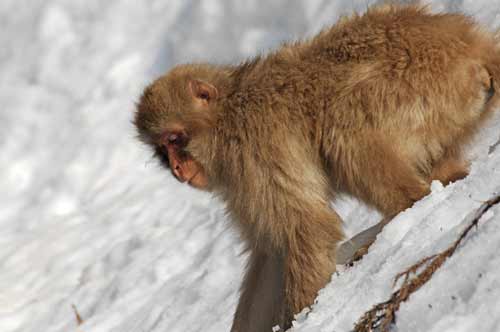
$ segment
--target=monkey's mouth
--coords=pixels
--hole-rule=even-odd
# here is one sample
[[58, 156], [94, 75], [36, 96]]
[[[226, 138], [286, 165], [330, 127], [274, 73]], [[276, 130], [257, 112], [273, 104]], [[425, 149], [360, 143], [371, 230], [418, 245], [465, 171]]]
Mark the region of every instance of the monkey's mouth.
[[198, 170], [196, 170], [194, 174], [186, 181], [189, 185], [193, 185], [192, 181], [193, 182], [197, 183], [196, 182], [196, 178], [199, 174], [200, 172], [199, 168]]
[[195, 188], [200, 189], [206, 189], [208, 186], [208, 179], [202, 167], [198, 166], [195, 171], [193, 175], [191, 176], [187, 182], [189, 185]]

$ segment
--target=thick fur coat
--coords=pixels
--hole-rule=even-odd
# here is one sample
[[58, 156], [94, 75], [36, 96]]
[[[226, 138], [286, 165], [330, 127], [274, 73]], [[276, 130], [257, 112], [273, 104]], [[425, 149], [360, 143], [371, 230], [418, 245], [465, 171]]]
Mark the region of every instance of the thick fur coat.
[[[461, 150], [499, 102], [498, 91], [500, 80], [500, 47], [495, 35], [479, 27], [471, 18], [458, 14], [431, 14], [424, 8], [413, 6], [386, 6], [369, 9], [364, 15], [346, 18], [309, 40], [287, 44], [266, 56], [258, 57], [236, 66], [217, 66], [205, 64], [180, 65], [147, 87], [139, 103], [135, 121], [141, 138], [162, 155], [160, 139], [163, 132], [180, 127], [190, 138], [184, 151], [200, 163], [208, 180], [208, 188], [224, 200], [230, 215], [251, 252], [249, 264], [232, 330], [236, 332], [270, 331], [272, 326], [288, 327], [294, 314], [312, 303], [318, 290], [328, 282], [335, 269], [336, 244], [342, 239], [341, 220], [329, 204], [336, 192], [347, 192], [377, 208], [389, 219], [427, 194], [434, 178], [446, 183], [465, 177], [468, 171]], [[192, 80], [204, 82], [218, 91], [216, 97], [201, 109], [187, 87]]]

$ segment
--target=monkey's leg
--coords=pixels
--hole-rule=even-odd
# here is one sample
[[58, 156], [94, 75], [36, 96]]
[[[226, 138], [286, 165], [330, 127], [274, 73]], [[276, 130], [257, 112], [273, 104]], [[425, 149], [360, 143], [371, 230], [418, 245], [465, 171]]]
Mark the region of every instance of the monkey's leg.
[[430, 178], [441, 181], [445, 185], [458, 180], [465, 178], [469, 173], [468, 168], [468, 163], [463, 160], [458, 156], [452, 156], [445, 156], [433, 167], [432, 172]]
[[[407, 157], [397, 153], [393, 142], [387, 142], [387, 139], [378, 138], [374, 135], [370, 149], [366, 149], [357, 162], [358, 169], [355, 175], [357, 187], [353, 189], [353, 193], [364, 199], [366, 202], [375, 206], [384, 214], [385, 218], [392, 218], [402, 211], [410, 207], [418, 200], [430, 193], [430, 181], [418, 172], [416, 167], [412, 166], [408, 161]], [[363, 144], [369, 145], [369, 141]]]
[[[381, 232], [383, 228], [392, 218], [387, 217], [375, 225], [357, 234], [352, 238], [341, 243], [337, 251], [337, 264], [349, 264], [357, 260], [361, 259], [364, 254], [367, 253], [368, 249], [375, 240], [377, 235]], [[445, 185], [463, 178], [468, 175], [468, 163], [462, 160], [458, 154], [448, 154], [439, 161], [433, 168], [430, 178], [439, 180]]]
[[401, 158], [393, 153], [382, 144], [374, 140], [371, 150], [366, 153], [365, 158], [360, 163], [360, 174], [365, 176], [358, 176], [358, 189], [352, 191], [365, 199], [364, 200], [376, 206], [385, 214], [385, 218], [377, 224], [363, 231], [340, 245], [337, 252], [337, 264], [348, 264], [362, 257], [387, 223], [400, 212], [412, 206], [414, 202], [427, 195], [430, 191], [429, 183], [425, 180]]
[[262, 251], [253, 250], [250, 256], [249, 264], [241, 290], [240, 300], [235, 315], [231, 332], [252, 332], [271, 331], [271, 328], [274, 324], [283, 320], [279, 311], [283, 303], [284, 298], [283, 287], [283, 258], [279, 256], [266, 254]]

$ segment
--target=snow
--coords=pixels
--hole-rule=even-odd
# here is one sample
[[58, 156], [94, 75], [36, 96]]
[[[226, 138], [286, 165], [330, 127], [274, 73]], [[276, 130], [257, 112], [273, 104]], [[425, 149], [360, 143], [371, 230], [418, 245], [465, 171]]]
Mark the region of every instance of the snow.
[[[263, 2], [254, 1], [176, 0], [150, 1], [44, 0], [18, 1], [4, 0], [0, 5], [0, 225], [0, 332], [116, 331], [229, 331], [245, 260], [238, 239], [225, 216], [222, 204], [207, 194], [196, 191], [176, 182], [152, 160], [151, 153], [137, 142], [131, 120], [135, 102], [145, 84], [176, 63], [194, 61], [235, 62], [277, 46], [281, 41], [309, 36], [347, 12], [362, 11], [377, 1], [275, 0]], [[500, 121], [498, 114], [468, 150], [474, 162], [469, 177], [446, 187], [434, 182], [431, 194], [400, 215], [386, 227], [363, 260], [349, 268], [341, 267], [326, 287], [321, 290], [314, 306], [297, 317], [293, 332], [350, 331], [359, 317], [376, 303], [386, 300], [396, 288], [391, 285], [395, 275], [419, 260], [446, 248], [467, 225], [468, 216], [486, 200], [500, 192], [500, 148], [488, 150], [499, 139]], [[483, 216], [478, 226], [440, 270], [399, 309], [393, 331], [500, 331], [500, 207], [495, 207]], [[500, 28], [500, 0], [464, 1], [431, 0], [433, 10], [465, 11], [491, 28]], [[334, 203], [345, 220], [347, 234], [354, 234], [379, 220], [378, 213], [345, 196]], [[77, 327], [73, 303], [85, 322]]]

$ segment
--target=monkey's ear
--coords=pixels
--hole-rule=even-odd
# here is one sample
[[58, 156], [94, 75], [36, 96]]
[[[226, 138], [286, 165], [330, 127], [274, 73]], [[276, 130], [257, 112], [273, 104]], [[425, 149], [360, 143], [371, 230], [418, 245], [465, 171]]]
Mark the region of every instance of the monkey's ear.
[[218, 91], [216, 87], [208, 83], [198, 80], [193, 80], [189, 81], [189, 91], [193, 98], [195, 98], [196, 102], [203, 106], [208, 106], [218, 98]]

